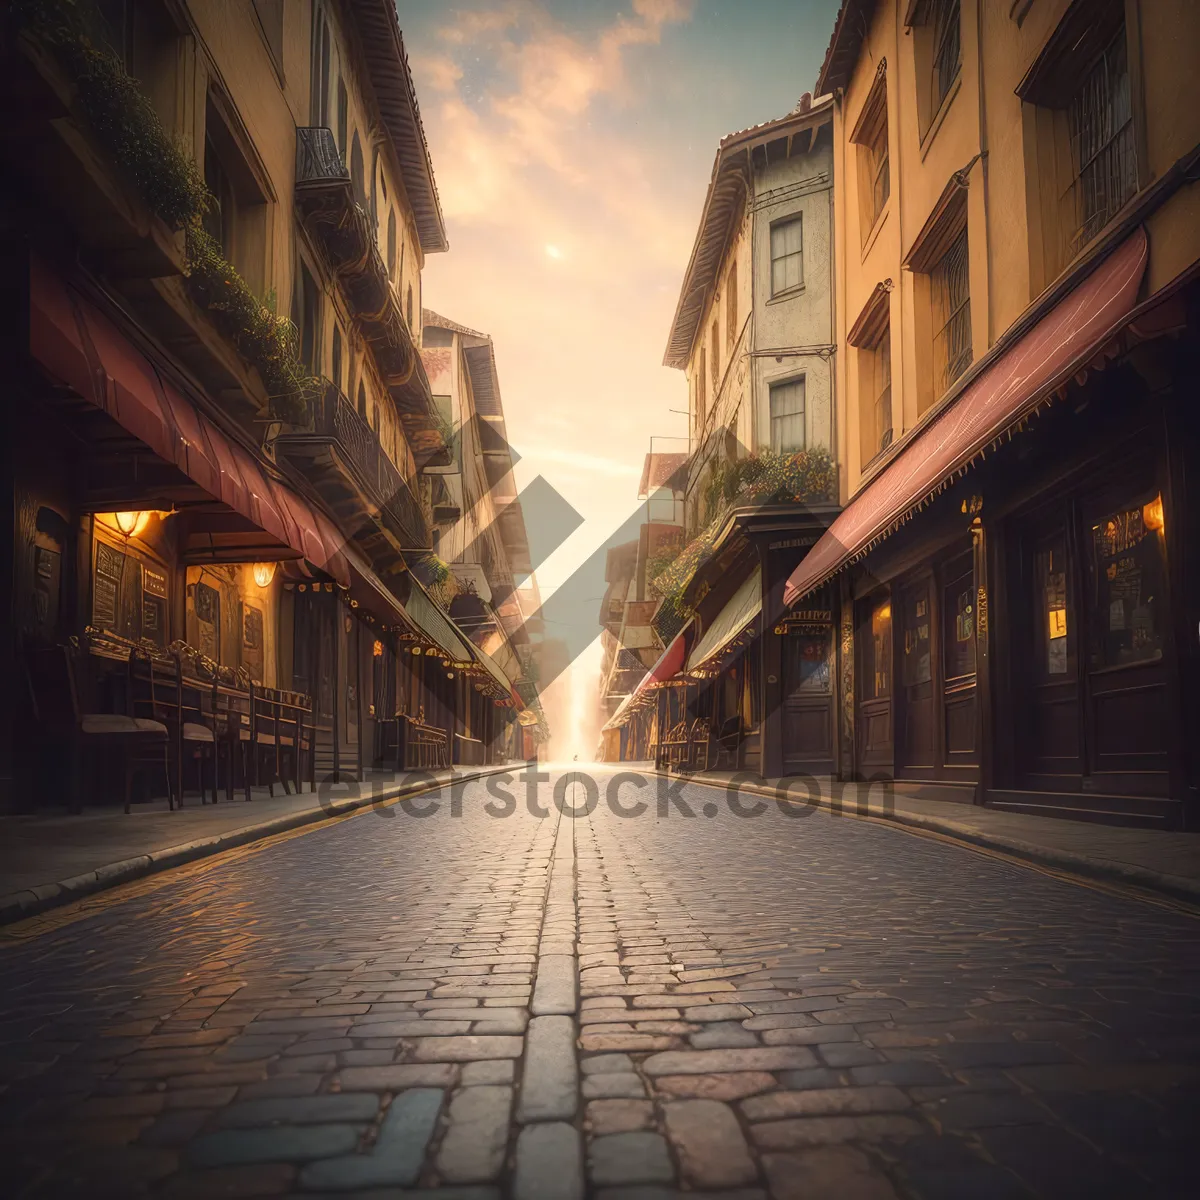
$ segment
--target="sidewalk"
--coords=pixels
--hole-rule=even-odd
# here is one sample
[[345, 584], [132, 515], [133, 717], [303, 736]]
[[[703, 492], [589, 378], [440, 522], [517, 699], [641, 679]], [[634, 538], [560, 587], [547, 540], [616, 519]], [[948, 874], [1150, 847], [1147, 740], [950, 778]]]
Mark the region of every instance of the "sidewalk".
[[[1157, 891], [1191, 902], [1200, 902], [1200, 833], [1139, 829], [1024, 814], [931, 797], [921, 785], [897, 783], [888, 795], [879, 784], [833, 784], [821, 778], [820, 808], [836, 810], [833, 788], [840, 788], [840, 811], [847, 816], [867, 816], [937, 833], [965, 842], [1002, 851], [1027, 860], [1094, 878], [1111, 880]], [[793, 803], [808, 804], [800, 779], [741, 783], [741, 791], [775, 798], [777, 786], [790, 782]], [[708, 772], [691, 776], [692, 781], [725, 788], [732, 772]]]
[[253, 789], [249, 804], [238, 793], [232, 802], [202, 805], [198, 793], [187, 794], [182, 810], [169, 811], [164, 800], [138, 806], [127, 816], [119, 807], [96, 807], [74, 815], [64, 809], [0, 816], [0, 924], [20, 919], [136, 877], [156, 872], [296, 827], [349, 813], [360, 807], [450, 783], [524, 765], [465, 768], [458, 771], [414, 772], [369, 771], [365, 782], [321, 786], [315, 794], [304, 784], [300, 794], [270, 796], [266, 788]]

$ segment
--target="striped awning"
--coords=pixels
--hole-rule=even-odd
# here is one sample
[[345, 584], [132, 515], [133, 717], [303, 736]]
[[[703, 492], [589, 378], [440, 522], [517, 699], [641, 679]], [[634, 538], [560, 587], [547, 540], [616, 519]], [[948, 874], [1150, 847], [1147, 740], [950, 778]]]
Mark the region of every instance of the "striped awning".
[[[405, 615], [418, 633], [442, 650], [450, 661], [457, 663], [472, 663], [478, 661], [476, 650], [466, 638], [460, 635], [450, 621], [414, 577], [409, 595], [404, 605]], [[507, 679], [505, 685], [507, 691]]]
[[895, 459], [855, 497], [803, 559], [787, 581], [783, 600], [790, 608], [846, 566], [862, 557], [1031, 415], [1049, 394], [1087, 365], [1127, 321], [1134, 307], [1148, 257], [1148, 240], [1144, 228], [1137, 229], [1087, 277], [979, 374], [898, 453]]
[[761, 568], [756, 567], [738, 589], [705, 631], [688, 656], [686, 669], [690, 673], [713, 661], [760, 613], [762, 604]]

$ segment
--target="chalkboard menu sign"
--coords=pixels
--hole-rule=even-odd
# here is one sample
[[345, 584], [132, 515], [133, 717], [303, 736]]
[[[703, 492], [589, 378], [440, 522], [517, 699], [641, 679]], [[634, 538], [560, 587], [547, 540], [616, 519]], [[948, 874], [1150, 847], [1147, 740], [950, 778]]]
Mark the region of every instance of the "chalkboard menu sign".
[[168, 583], [166, 575], [143, 564], [142, 571], [142, 601], [141, 606], [142, 636], [149, 639], [161, 647], [165, 647], [167, 640], [168, 613], [167, 609]]
[[120, 607], [120, 596], [124, 572], [125, 555], [106, 543], [96, 540], [93, 591], [92, 625], [96, 628], [112, 632], [121, 632], [119, 619]]

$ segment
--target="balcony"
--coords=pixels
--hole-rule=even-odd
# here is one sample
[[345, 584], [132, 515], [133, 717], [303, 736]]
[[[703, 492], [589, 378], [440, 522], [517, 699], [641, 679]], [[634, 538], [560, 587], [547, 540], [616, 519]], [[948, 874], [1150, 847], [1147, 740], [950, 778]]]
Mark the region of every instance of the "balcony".
[[50, 227], [60, 218], [107, 273], [125, 281], [181, 276], [185, 269], [184, 237], [155, 215], [90, 125], [76, 86], [64, 64], [36, 37], [25, 32], [14, 38], [5, 59], [5, 77], [0, 85], [9, 115], [0, 148], [7, 176], [28, 186], [31, 210]]
[[338, 277], [346, 297], [360, 325], [395, 405], [414, 456], [421, 467], [444, 460], [447, 452], [425, 370], [378, 246], [373, 220], [354, 196], [354, 187], [331, 130], [322, 126], [297, 128], [295, 204], [298, 216]]
[[429, 523], [412, 489], [384, 452], [372, 428], [337, 387], [326, 380], [322, 393], [314, 404], [308, 429], [293, 429], [276, 439], [276, 450], [302, 472], [334, 512], [345, 530], [369, 557], [373, 565], [384, 573], [404, 567], [404, 553], [430, 546]]

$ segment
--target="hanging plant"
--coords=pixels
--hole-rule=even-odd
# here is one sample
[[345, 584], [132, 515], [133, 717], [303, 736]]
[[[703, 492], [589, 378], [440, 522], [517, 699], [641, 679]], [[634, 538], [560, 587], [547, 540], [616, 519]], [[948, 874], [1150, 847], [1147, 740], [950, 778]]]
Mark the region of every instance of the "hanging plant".
[[704, 491], [707, 524], [651, 582], [651, 589], [663, 599], [651, 622], [662, 641], [669, 642], [692, 614], [681, 600], [695, 574], [710, 559], [716, 539], [730, 512], [738, 506], [784, 503], [826, 503], [836, 499], [836, 467], [829, 453], [821, 447], [779, 454], [765, 449], [736, 461], [715, 465]]
[[320, 384], [298, 357], [298, 333], [292, 321], [276, 312], [273, 292], [264, 300], [257, 298], [241, 276], [223, 256], [220, 245], [202, 228], [195, 224], [186, 229], [188, 259], [187, 288], [194, 298], [209, 312], [222, 332], [233, 342], [242, 358], [257, 369], [269, 393], [272, 415], [296, 425], [307, 424], [310, 404]]
[[89, 36], [97, 20], [93, 5], [85, 0], [12, 0], [9, 13], [17, 31], [34, 35], [57, 58], [73, 82], [79, 101], [77, 108], [95, 135], [117, 162], [150, 209], [172, 229], [180, 229], [202, 218], [210, 199], [201, 172], [184, 147], [166, 131], [148, 97], [115, 54]]
[[152, 103], [115, 53], [92, 37], [99, 20], [91, 0], [12, 0], [9, 11], [16, 30], [34, 36], [54, 55], [71, 78], [78, 97], [77, 111], [150, 210], [171, 229], [185, 231], [187, 288], [249, 364], [257, 370], [268, 390], [272, 415], [295, 424], [305, 424], [318, 382], [298, 358], [298, 341], [293, 323], [276, 312], [273, 294], [260, 300], [226, 259], [218, 243], [201, 228], [204, 215], [215, 202], [192, 155], [164, 127]]

